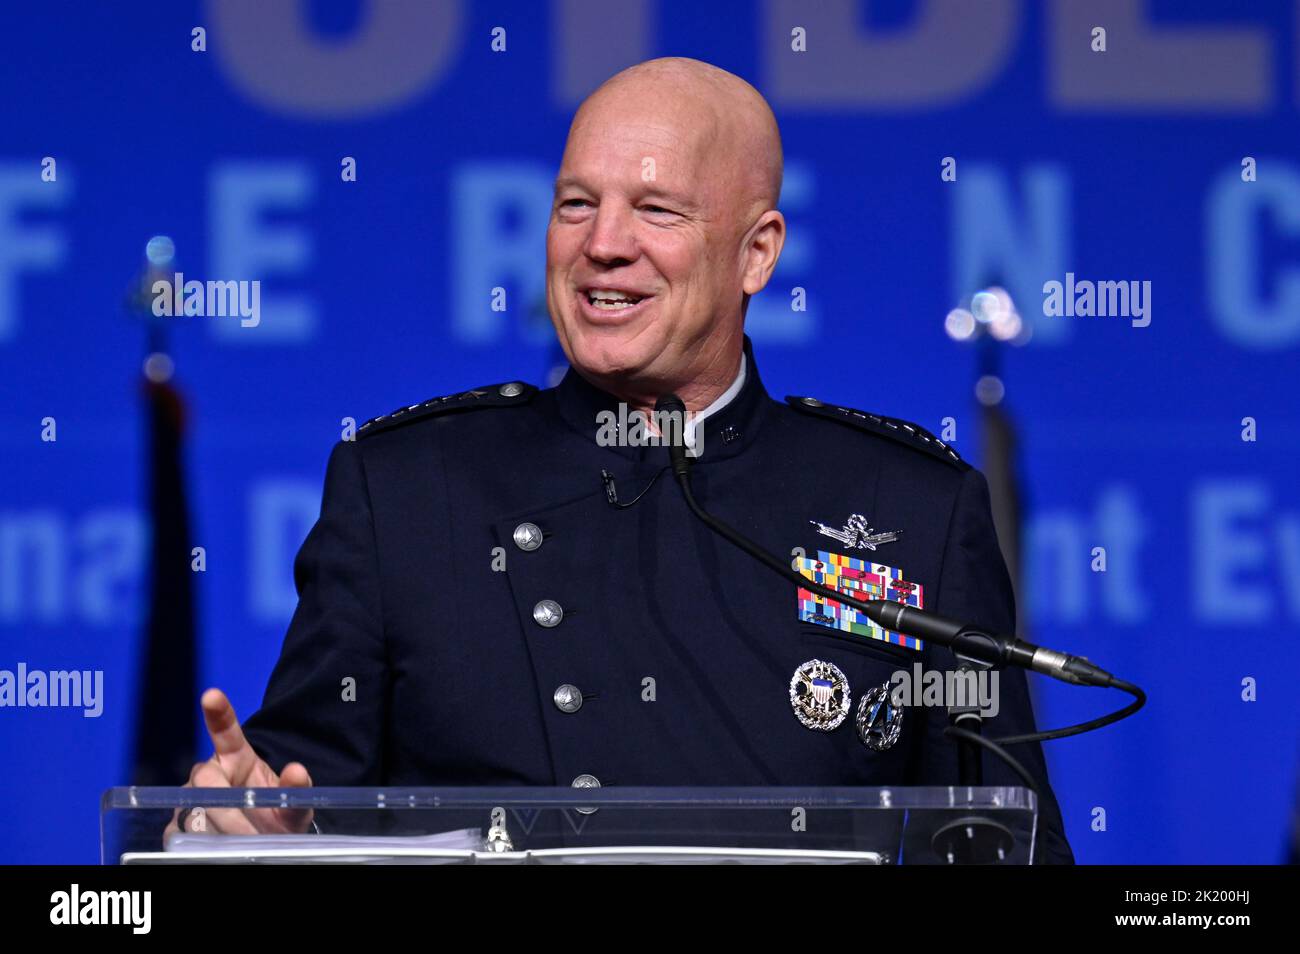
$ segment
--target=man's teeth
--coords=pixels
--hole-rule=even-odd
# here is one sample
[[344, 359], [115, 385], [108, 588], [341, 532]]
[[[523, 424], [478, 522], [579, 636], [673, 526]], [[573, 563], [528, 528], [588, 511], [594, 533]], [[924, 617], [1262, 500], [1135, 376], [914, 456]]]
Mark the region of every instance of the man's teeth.
[[588, 291], [587, 296], [589, 301], [594, 307], [604, 310], [620, 310], [633, 306], [642, 300], [641, 298], [630, 296], [620, 292], [598, 290], [600, 291]]

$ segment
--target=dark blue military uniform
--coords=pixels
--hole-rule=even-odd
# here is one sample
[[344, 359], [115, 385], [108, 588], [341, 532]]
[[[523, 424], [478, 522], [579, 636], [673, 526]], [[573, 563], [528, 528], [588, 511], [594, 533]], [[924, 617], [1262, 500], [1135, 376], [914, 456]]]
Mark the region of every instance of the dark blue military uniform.
[[[660, 446], [599, 446], [598, 414], [619, 404], [570, 370], [557, 388], [542, 391], [517, 383], [480, 388], [377, 418], [330, 455], [320, 516], [294, 564], [300, 599], [261, 709], [244, 724], [249, 740], [274, 768], [301, 760], [318, 785], [568, 785], [583, 775], [608, 785], [837, 785], [956, 784], [956, 745], [942, 737], [945, 708], [907, 708], [895, 746], [876, 752], [860, 741], [852, 715], [835, 731], [810, 730], [796, 718], [788, 691], [796, 668], [815, 657], [839, 667], [857, 698], [921, 656], [927, 669], [955, 669], [950, 651], [928, 644], [919, 652], [808, 622], [800, 613], [795, 587], [714, 534], [689, 513]], [[704, 422], [703, 452], [693, 467], [693, 489], [702, 506], [775, 554], [837, 552], [887, 564], [924, 588], [925, 608], [1002, 631], [1015, 630], [1012, 590], [993, 528], [985, 479], [939, 442], [916, 426], [796, 397], [779, 403], [766, 395], [747, 341], [748, 373], [738, 396]], [[1042, 787], [1046, 861], [1072, 861], [1039, 746], [1013, 747]], [[990, 737], [1034, 731], [1024, 672], [1001, 672], [1001, 710], [984, 728]], [[811, 522], [840, 526], [854, 513], [900, 537], [871, 551], [850, 551]], [[1021, 784], [997, 759], [985, 755], [985, 784]], [[601, 471], [611, 474], [618, 498], [627, 508], [612, 506]], [[355, 678], [356, 701], [342, 701], [340, 686]]]

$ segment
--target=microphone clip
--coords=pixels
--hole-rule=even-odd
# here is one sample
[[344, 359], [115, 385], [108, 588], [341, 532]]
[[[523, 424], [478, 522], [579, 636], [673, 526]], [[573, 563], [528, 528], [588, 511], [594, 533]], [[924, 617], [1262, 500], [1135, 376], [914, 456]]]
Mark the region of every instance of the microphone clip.
[[601, 469], [601, 479], [605, 491], [607, 502], [611, 505], [618, 506], [618, 496], [616, 488], [614, 476], [604, 469]]

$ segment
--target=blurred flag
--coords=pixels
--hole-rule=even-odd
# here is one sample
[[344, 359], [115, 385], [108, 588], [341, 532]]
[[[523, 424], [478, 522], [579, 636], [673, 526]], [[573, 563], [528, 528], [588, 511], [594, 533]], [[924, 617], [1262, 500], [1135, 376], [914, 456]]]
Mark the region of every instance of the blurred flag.
[[[142, 675], [137, 694], [139, 705], [132, 780], [137, 785], [183, 785], [196, 758], [197, 699], [194, 594], [190, 533], [182, 457], [184, 409], [181, 397], [170, 381], [170, 359], [166, 359], [168, 374], [151, 373], [147, 361], [145, 391], [150, 435], [151, 586]], [[156, 353], [149, 361], [166, 358]]]
[[982, 405], [980, 423], [983, 471], [988, 481], [994, 523], [1000, 547], [1010, 575], [1017, 606], [1017, 635], [1022, 635], [1022, 618], [1021, 499], [1016, 473], [1017, 438], [1014, 423], [1005, 410], [1002, 402]]

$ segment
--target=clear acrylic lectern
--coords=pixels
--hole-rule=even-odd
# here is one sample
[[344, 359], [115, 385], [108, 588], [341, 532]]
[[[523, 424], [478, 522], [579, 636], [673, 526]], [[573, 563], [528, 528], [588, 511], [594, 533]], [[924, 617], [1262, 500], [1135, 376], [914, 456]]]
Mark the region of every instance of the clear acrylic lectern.
[[[101, 861], [110, 864], [272, 864], [333, 863], [412, 864], [787, 863], [908, 864], [1031, 864], [1038, 809], [1033, 792], [1019, 787], [654, 788], [612, 787], [582, 789], [545, 787], [232, 789], [118, 787], [104, 792], [101, 809]], [[304, 834], [257, 834], [248, 814], [312, 809], [311, 828]], [[184, 812], [185, 831], [163, 837], [177, 807]]]

